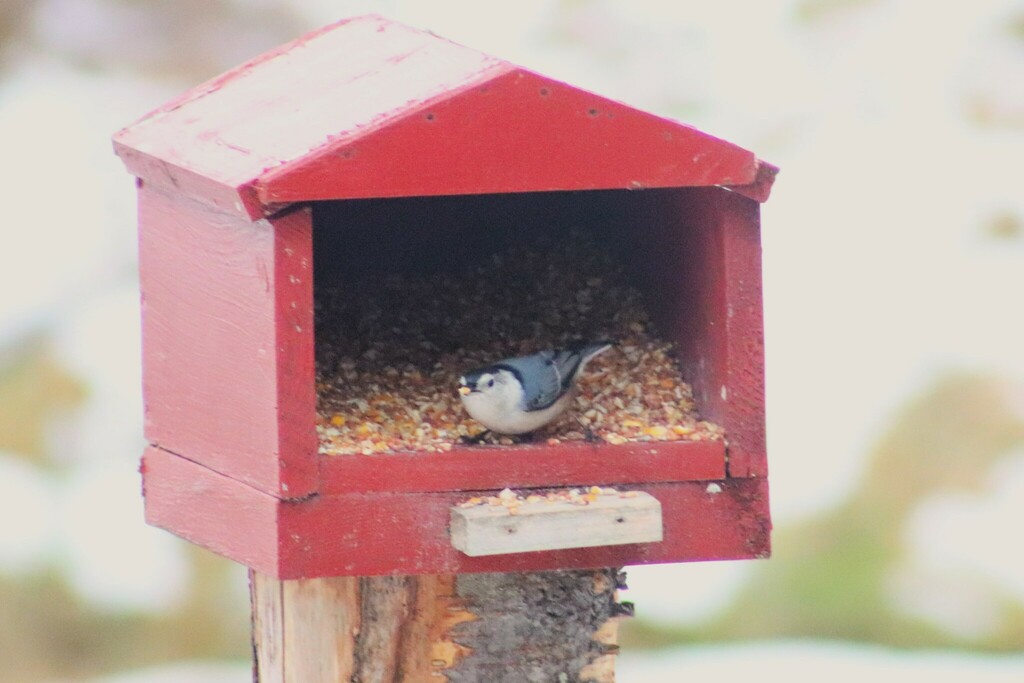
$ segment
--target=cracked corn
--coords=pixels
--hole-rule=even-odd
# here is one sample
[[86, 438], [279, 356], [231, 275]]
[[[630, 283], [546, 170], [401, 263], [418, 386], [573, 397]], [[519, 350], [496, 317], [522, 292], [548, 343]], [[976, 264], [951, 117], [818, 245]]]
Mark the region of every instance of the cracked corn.
[[[593, 360], [580, 380], [574, 408], [537, 434], [537, 442], [552, 444], [585, 439], [588, 433], [607, 442], [722, 439], [722, 429], [697, 416], [690, 386], [683, 381], [670, 344], [654, 334], [640, 294], [609, 255], [584, 233], [574, 233], [560, 241], [513, 247], [455, 272], [426, 275], [382, 275], [316, 293], [318, 421], [320, 453], [341, 455], [412, 451], [443, 452], [458, 446], [460, 437], [477, 435], [484, 428], [467, 416], [456, 391], [458, 377], [465, 371], [509, 357], [562, 346], [580, 339], [616, 339], [619, 346]], [[509, 438], [491, 434], [482, 443], [508, 444]]]

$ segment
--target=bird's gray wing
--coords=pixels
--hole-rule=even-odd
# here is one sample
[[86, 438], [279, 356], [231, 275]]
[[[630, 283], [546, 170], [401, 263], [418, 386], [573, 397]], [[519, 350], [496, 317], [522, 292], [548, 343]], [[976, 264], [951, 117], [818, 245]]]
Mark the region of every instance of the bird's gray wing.
[[530, 411], [542, 410], [552, 405], [567, 391], [572, 387], [574, 380], [582, 365], [598, 354], [612, 346], [612, 342], [603, 341], [598, 343], [578, 344], [564, 350], [548, 350], [533, 355], [501, 361], [497, 366], [506, 368], [515, 374], [524, 387], [524, 410]]
[[559, 355], [552, 351], [546, 351], [534, 355], [504, 360], [496, 364], [511, 371], [522, 383], [524, 390], [523, 409], [527, 411], [541, 410], [550, 406], [564, 393], [561, 372], [561, 366], [558, 362]]

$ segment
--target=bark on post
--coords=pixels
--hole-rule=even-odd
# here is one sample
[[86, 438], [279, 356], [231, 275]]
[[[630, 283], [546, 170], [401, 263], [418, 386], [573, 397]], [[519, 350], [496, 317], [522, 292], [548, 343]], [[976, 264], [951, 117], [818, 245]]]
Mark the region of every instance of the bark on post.
[[628, 606], [617, 602], [616, 593], [624, 577], [616, 568], [526, 573], [382, 577], [349, 577], [280, 581], [255, 572], [250, 573], [253, 616], [254, 680], [260, 683], [412, 683], [446, 681], [453, 683], [514, 682], [613, 682], [618, 618], [631, 612]]

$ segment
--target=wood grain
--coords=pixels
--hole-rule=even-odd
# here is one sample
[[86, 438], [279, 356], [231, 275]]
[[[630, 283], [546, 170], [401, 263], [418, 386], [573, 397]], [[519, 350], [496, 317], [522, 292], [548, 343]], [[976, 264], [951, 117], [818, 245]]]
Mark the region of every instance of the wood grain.
[[632, 497], [621, 497], [616, 494], [600, 496], [586, 504], [556, 501], [523, 502], [512, 509], [503, 505], [454, 506], [451, 510], [450, 534], [453, 547], [471, 557], [549, 550], [639, 543], [660, 542], [663, 536], [660, 502], [651, 495], [634, 491]]
[[471, 652], [453, 668], [445, 672], [450, 683], [474, 683], [494, 681], [525, 683], [536, 681], [612, 681], [615, 626], [621, 612], [615, 596], [620, 574], [616, 569], [601, 569], [510, 574], [506, 573], [465, 575], [457, 578], [458, 592], [476, 618], [455, 627], [453, 637]]
[[317, 487], [317, 476], [312, 336], [311, 226], [309, 213], [299, 211], [283, 217], [252, 223], [185, 198], [142, 186], [139, 195], [145, 432], [148, 441], [272, 494], [287, 497], [307, 496]]
[[740, 195], [723, 192], [717, 195], [717, 214], [724, 246], [725, 288], [728, 368], [725, 383], [727, 394], [723, 397], [725, 422], [730, 427], [728, 474], [735, 477], [767, 477], [763, 309], [760, 224], [760, 205]]
[[281, 582], [256, 572], [250, 572], [253, 619], [253, 634], [257, 680], [261, 683], [296, 683], [300, 681], [349, 681], [355, 672], [356, 637], [361, 627], [361, 613], [357, 607], [359, 603], [358, 577], [345, 577]]
[[455, 593], [455, 577], [448, 576], [343, 577], [281, 581], [252, 570], [250, 575], [255, 663], [258, 683], [331, 683], [354, 680], [363, 683], [438, 681], [437, 673], [451, 667], [468, 654], [468, 649], [452, 641], [451, 630], [460, 623], [476, 618]]
[[456, 682], [562, 680], [584, 680], [611, 683], [614, 679], [617, 625], [623, 611], [617, 607], [616, 590], [622, 575], [614, 569], [515, 574], [484, 574], [466, 578], [448, 575], [328, 578], [281, 581], [254, 571], [250, 575], [256, 683], [335, 683], [343, 680], [364, 683], [422, 683], [441, 680]]

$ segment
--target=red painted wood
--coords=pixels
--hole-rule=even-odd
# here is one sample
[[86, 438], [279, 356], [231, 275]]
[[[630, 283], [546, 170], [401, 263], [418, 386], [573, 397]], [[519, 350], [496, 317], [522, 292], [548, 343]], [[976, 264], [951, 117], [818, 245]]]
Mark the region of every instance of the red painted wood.
[[[721, 492], [708, 491], [708, 482], [666, 483], [639, 487], [658, 498], [663, 508], [665, 540], [659, 543], [616, 546], [474, 558], [465, 556], [451, 548], [447, 529], [450, 506], [466, 498], [470, 492], [421, 494], [355, 493], [313, 497], [300, 501], [283, 501], [233, 481], [196, 464], [157, 449], [149, 449], [144, 466], [147, 520], [219, 553], [280, 578], [352, 575], [533, 571], [560, 568], [612, 566], [634, 564], [766, 557], [769, 552], [769, 526], [766, 480], [755, 478], [716, 481]], [[270, 547], [266, 539], [274, 539], [277, 547]]]
[[318, 436], [315, 429], [316, 405], [314, 339], [314, 305], [312, 211], [309, 206], [300, 210], [270, 219], [274, 235], [274, 276], [273, 280], [275, 327], [277, 434], [277, 454], [280, 469], [279, 492], [284, 497], [301, 497], [319, 489]]
[[487, 79], [491, 74], [511, 68], [505, 62], [383, 18], [371, 16], [342, 21], [313, 32], [273, 50], [187, 92], [115, 135], [115, 149], [129, 161], [132, 172], [148, 181], [204, 193], [196, 196], [206, 199], [211, 189], [187, 182], [189, 173], [211, 180], [236, 194], [226, 209], [238, 202], [253, 219], [263, 214], [251, 202], [253, 196], [249, 185], [267, 169], [290, 163], [338, 138], [358, 135], [369, 126], [377, 127], [417, 104]]
[[725, 186], [730, 190], [738, 193], [748, 198], [761, 203], [765, 202], [769, 197], [774, 180], [779, 171], [779, 168], [771, 164], [761, 161], [758, 162], [756, 177], [752, 183], [745, 185]]
[[608, 485], [630, 483], [721, 479], [725, 477], [725, 450], [722, 442], [639, 442], [615, 446], [608, 444], [563, 443], [555, 446], [536, 444], [505, 447], [458, 447], [447, 453], [328, 456], [321, 456], [321, 494], [328, 495], [345, 492], [425, 492], [537, 487], [544, 486]]
[[145, 451], [142, 463], [143, 490], [147, 523], [165, 528], [190, 541], [211, 549], [242, 564], [266, 572], [275, 573], [280, 565], [278, 558], [278, 511], [279, 499], [162, 449], [150, 446]]
[[532, 571], [555, 569], [761, 557], [768, 555], [768, 523], [764, 480], [737, 479], [720, 482], [722, 493], [708, 494], [706, 481], [638, 486], [660, 500], [663, 510], [664, 538], [663, 542], [471, 558], [452, 549], [448, 536], [449, 508], [467, 497], [465, 493], [401, 494], [345, 494], [320, 498], [281, 508], [280, 556], [282, 577], [297, 578], [314, 576]]
[[682, 188], [663, 192], [633, 193], [639, 198], [623, 210], [629, 225], [639, 233], [634, 269], [647, 292], [651, 312], [661, 328], [675, 341], [685, 380], [691, 382], [700, 413], [726, 428], [731, 476], [766, 476], [764, 409], [764, 366], [760, 247], [759, 205], [742, 194], [720, 188]]
[[251, 222], [145, 186], [139, 190], [140, 242], [140, 283], [142, 292], [143, 356], [146, 435], [149, 441], [275, 495], [302, 496], [316, 489], [316, 438], [313, 426], [311, 232], [309, 213], [299, 211], [284, 218]]
[[750, 152], [675, 121], [660, 118], [530, 72], [503, 61], [379, 17], [361, 17], [326, 27], [259, 57], [188, 92], [116, 134], [114, 147], [134, 175], [254, 219], [271, 212], [283, 203], [314, 199], [698, 185], [748, 185], [757, 181], [758, 163]]
[[[515, 570], [749, 557], [768, 552], [759, 212], [778, 170], [734, 145], [375, 16], [330, 25], [190, 91], [117, 135], [114, 147], [140, 179], [140, 254], [143, 313], [147, 452], [144, 466], [148, 520], [277, 577]], [[700, 413], [726, 427], [728, 464], [722, 443], [528, 446], [497, 450], [457, 448], [448, 454], [321, 457], [316, 452], [312, 262], [315, 219], [318, 278], [345, 278], [358, 269], [421, 267], [467, 262], [515, 233], [522, 240], [553, 225], [585, 226], [613, 244], [646, 289], [652, 315], [677, 346], [684, 376], [693, 386]], [[447, 507], [473, 491], [590, 484], [640, 483], [662, 500], [670, 533], [662, 544], [469, 559], [447, 545]], [[370, 202], [338, 201], [281, 213], [290, 202], [366, 197]], [[360, 258], [359, 244], [385, 246], [384, 258]], [[725, 493], [708, 495], [702, 480], [721, 480]]]
[[736, 477], [767, 477], [765, 406], [765, 387], [760, 223], [760, 205], [740, 195], [722, 192], [717, 194], [717, 215], [723, 241], [725, 274], [724, 279], [727, 370], [725, 379], [726, 393], [720, 393], [724, 423], [729, 425], [729, 475]]
[[523, 70], [515, 70], [437, 102], [423, 104], [397, 120], [352, 139], [342, 138], [294, 164], [271, 169], [257, 183], [260, 199], [266, 203], [359, 197], [414, 196], [618, 188], [622, 189], [748, 183], [755, 179], [756, 161], [751, 153], [695, 130]]

